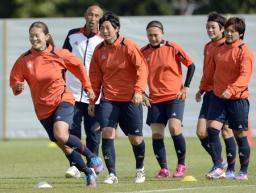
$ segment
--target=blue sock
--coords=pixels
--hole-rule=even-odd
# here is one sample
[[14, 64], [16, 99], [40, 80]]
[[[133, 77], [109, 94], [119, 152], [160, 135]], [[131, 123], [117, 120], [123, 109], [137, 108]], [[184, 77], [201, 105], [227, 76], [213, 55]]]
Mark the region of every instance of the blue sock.
[[228, 166], [227, 170], [231, 170], [234, 171], [235, 169], [236, 153], [236, 145], [235, 138], [233, 137], [229, 137], [231, 138], [224, 139], [224, 140], [226, 147], [226, 154], [227, 158]]
[[185, 139], [183, 135], [181, 133], [180, 135], [174, 136], [172, 136], [172, 137], [174, 144], [175, 149], [178, 160], [178, 164], [185, 165], [185, 161], [186, 147]]
[[112, 173], [116, 175], [115, 164], [115, 153], [114, 140], [112, 139], [106, 139], [102, 138], [102, 151], [105, 162], [107, 168], [109, 173]]
[[144, 164], [145, 150], [145, 144], [144, 140], [138, 145], [133, 145], [132, 143], [132, 146], [136, 162], [136, 169], [139, 169], [143, 168]]
[[247, 137], [242, 137], [240, 138], [236, 138], [237, 144], [238, 144], [238, 148], [240, 163], [241, 166], [240, 171], [247, 173], [248, 165], [249, 165], [250, 151], [250, 147], [248, 143]]
[[65, 145], [67, 145], [67, 146], [72, 148], [76, 151], [77, 151], [88, 158], [89, 159], [96, 156], [95, 154], [94, 154], [83, 144], [82, 143], [76, 136], [70, 135], [69, 136], [68, 140]]
[[72, 166], [73, 165], [75, 166], [79, 169], [78, 170], [85, 173], [85, 175], [92, 174], [92, 170], [88, 167], [87, 166], [81, 156], [81, 154], [75, 151], [72, 151], [72, 153], [68, 155], [66, 155], [66, 156], [70, 162]]
[[212, 158], [210, 145], [209, 142], [209, 137], [208, 136], [202, 139], [200, 139], [202, 147], [204, 148], [211, 157]]
[[207, 128], [209, 140], [210, 147], [212, 154], [211, 156], [215, 166], [221, 168], [222, 168], [222, 159], [221, 155], [222, 147], [220, 141], [219, 135], [220, 131], [217, 129], [215, 129], [210, 127], [208, 128]]
[[166, 157], [166, 152], [165, 148], [164, 139], [152, 139], [152, 143], [155, 156], [161, 168], [165, 168], [168, 169]]

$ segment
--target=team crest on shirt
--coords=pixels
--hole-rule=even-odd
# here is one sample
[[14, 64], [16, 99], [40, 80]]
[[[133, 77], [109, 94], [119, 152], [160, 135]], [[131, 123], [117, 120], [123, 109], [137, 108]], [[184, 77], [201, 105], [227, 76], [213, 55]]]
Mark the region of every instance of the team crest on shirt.
[[32, 63], [27, 63], [26, 65], [28, 69], [34, 68], [33, 67]]
[[101, 60], [105, 60], [107, 57], [108, 56], [102, 55], [101, 58]]
[[75, 41], [74, 43], [77, 47], [79, 43], [78, 42], [78, 41]]
[[147, 57], [146, 60], [148, 63], [152, 60], [151, 59], [150, 57]]
[[223, 56], [221, 55], [223, 54], [219, 53], [215, 56], [219, 59]]

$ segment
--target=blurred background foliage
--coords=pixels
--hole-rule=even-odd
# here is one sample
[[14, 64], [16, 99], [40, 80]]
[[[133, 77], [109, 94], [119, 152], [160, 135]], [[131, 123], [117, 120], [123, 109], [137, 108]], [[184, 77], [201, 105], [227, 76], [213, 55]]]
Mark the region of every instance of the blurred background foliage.
[[112, 11], [121, 16], [146, 15], [185, 15], [206, 14], [213, 10], [224, 14], [251, 14], [256, 13], [256, 0], [97, 0], [99, 1], [91, 0], [2, 0], [0, 6], [0, 18], [27, 18], [31, 17], [35, 18], [40, 17], [78, 17], [82, 16], [87, 7], [92, 4], [98, 4], [106, 11]]

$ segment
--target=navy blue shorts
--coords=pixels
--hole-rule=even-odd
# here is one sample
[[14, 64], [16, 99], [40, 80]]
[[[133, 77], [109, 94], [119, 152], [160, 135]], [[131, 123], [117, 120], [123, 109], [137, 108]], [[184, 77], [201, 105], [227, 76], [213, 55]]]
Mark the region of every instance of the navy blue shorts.
[[74, 107], [71, 103], [65, 102], [61, 102], [57, 107], [56, 109], [51, 116], [45, 119], [41, 120], [40, 121], [43, 126], [45, 129], [48, 135], [50, 140], [56, 142], [56, 140], [54, 136], [53, 127], [54, 123], [57, 121], [63, 121], [70, 125], [71, 127], [73, 120], [74, 111]]
[[214, 93], [211, 91], [209, 92], [205, 92], [203, 97], [203, 101], [199, 115], [199, 118], [206, 119], [207, 119], [207, 117], [210, 101], [210, 96]]
[[150, 105], [152, 106], [148, 108], [147, 123], [149, 125], [152, 123], [158, 123], [166, 125], [168, 121], [170, 118], [174, 118], [179, 119], [182, 123], [184, 111], [185, 101], [183, 100], [173, 99], [175, 100], [166, 101]]
[[131, 102], [123, 102], [111, 101], [104, 99], [100, 101], [100, 102], [97, 114], [96, 115], [98, 120], [100, 124], [101, 129], [107, 127], [117, 128], [118, 123], [125, 135], [133, 135], [142, 136], [143, 134], [142, 130], [143, 126], [143, 112], [142, 105], [137, 106]]
[[208, 120], [215, 120], [220, 122], [225, 123], [225, 120], [228, 120], [229, 127], [234, 130], [240, 130], [238, 131], [248, 130], [248, 119], [249, 109], [250, 105], [248, 99], [229, 100], [220, 98], [213, 94], [212, 93], [210, 100], [208, 115], [207, 114]]
[[[74, 116], [72, 126], [70, 129], [70, 134], [77, 136], [80, 140], [81, 138], [81, 123], [83, 122], [84, 129], [87, 136], [87, 138], [94, 134], [96, 129], [99, 127], [99, 123], [97, 121], [96, 117], [91, 117], [88, 113], [88, 104], [86, 103], [80, 102], [76, 102], [74, 108]], [[98, 105], [95, 105], [95, 111], [97, 114]]]

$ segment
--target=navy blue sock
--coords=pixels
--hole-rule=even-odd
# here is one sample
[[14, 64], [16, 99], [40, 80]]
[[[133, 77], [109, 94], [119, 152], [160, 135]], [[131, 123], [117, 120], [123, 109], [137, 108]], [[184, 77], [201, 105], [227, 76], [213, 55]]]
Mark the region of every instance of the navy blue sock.
[[91, 152], [76, 136], [70, 135], [69, 136], [68, 140], [65, 145], [67, 145], [67, 146], [72, 148], [80, 153], [90, 159], [91, 158], [97, 156]]
[[71, 153], [70, 155], [65, 155], [69, 162], [70, 167], [71, 166], [75, 165], [74, 161], [73, 163], [70, 157]]
[[67, 155], [66, 156], [70, 162], [72, 166], [73, 165], [75, 166], [79, 169], [78, 170], [85, 173], [85, 175], [92, 174], [92, 170], [88, 167], [87, 166], [81, 156], [81, 154], [75, 151], [74, 150], [71, 154]]
[[200, 139], [202, 147], [204, 148], [211, 157], [212, 158], [210, 145], [209, 142], [209, 137], [208, 136], [202, 139]]
[[114, 140], [112, 139], [106, 139], [102, 138], [102, 151], [105, 162], [107, 168], [109, 173], [112, 173], [116, 175], [115, 164], [115, 160], [116, 158], [115, 153]]
[[174, 136], [172, 136], [172, 137], [174, 144], [175, 149], [178, 160], [178, 164], [180, 164], [185, 165], [185, 161], [186, 147], [185, 139], [183, 135], [181, 133], [180, 135]]
[[152, 139], [152, 144], [155, 156], [161, 168], [165, 168], [168, 169], [166, 157], [166, 152], [165, 148], [164, 139]]
[[248, 165], [249, 165], [250, 151], [250, 147], [248, 143], [247, 137], [243, 137], [241, 138], [236, 138], [237, 144], [238, 144], [238, 148], [240, 163], [241, 166], [240, 171], [242, 171], [246, 173], [247, 173]]
[[211, 152], [212, 159], [216, 167], [222, 168], [222, 159], [221, 154], [222, 148], [219, 136], [220, 131], [217, 129], [209, 127], [210, 128], [207, 128], [208, 133], [209, 141]]
[[233, 170], [234, 172], [235, 168], [236, 154], [236, 145], [235, 138], [233, 137], [229, 137], [231, 138], [224, 139], [224, 140], [226, 147], [226, 153], [228, 165], [228, 170]]
[[99, 149], [101, 137], [101, 132], [99, 129], [98, 131], [94, 131], [90, 133], [91, 137], [88, 137], [87, 135], [86, 140], [86, 144], [87, 146], [91, 151], [92, 152], [96, 155], [98, 156], [99, 154]]
[[133, 145], [132, 143], [132, 146], [136, 162], [136, 169], [139, 169], [143, 168], [144, 164], [145, 150], [145, 144], [144, 140], [138, 145]]

